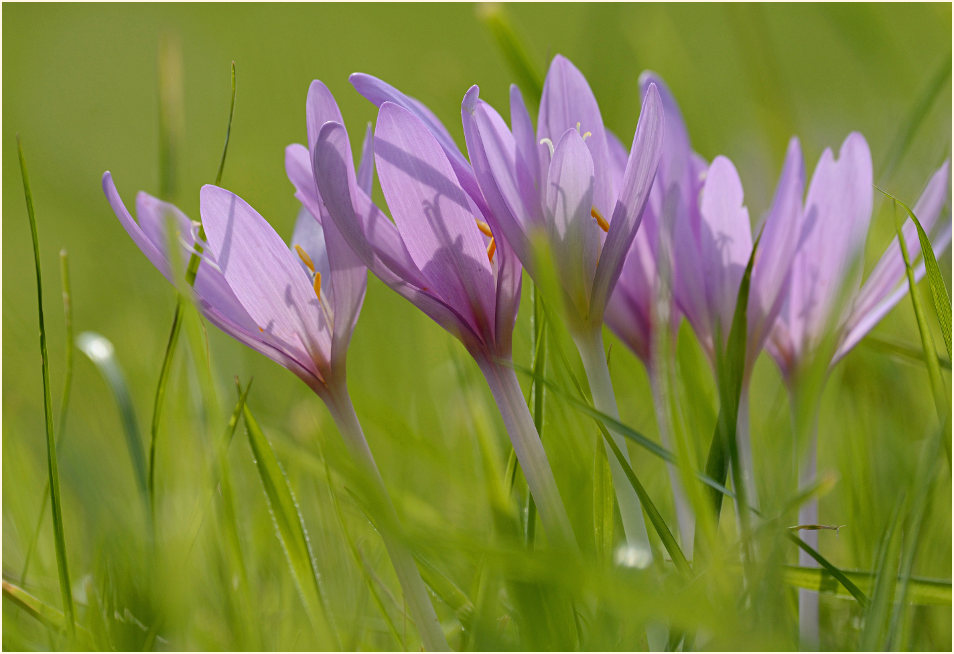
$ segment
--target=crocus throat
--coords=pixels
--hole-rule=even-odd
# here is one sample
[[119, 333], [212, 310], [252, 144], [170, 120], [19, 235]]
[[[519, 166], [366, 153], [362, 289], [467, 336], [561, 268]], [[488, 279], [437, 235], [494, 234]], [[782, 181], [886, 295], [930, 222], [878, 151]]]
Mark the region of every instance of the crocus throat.
[[[539, 144], [544, 145], [548, 147], [551, 158], [553, 157], [555, 151], [555, 147], [553, 142], [550, 138], [544, 137], [539, 140]], [[582, 139], [584, 142], [587, 138], [592, 136], [592, 131], [587, 131], [581, 134]], [[575, 127], [578, 133], [580, 132], [581, 128], [581, 122], [577, 120]]]

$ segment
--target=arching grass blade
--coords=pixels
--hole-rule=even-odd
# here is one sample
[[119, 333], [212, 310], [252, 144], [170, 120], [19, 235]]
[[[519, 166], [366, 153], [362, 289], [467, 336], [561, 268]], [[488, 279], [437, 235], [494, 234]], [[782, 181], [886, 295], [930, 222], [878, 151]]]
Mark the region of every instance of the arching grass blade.
[[119, 411], [125, 437], [135, 477], [144, 501], [148, 507], [148, 489], [146, 459], [134, 407], [128, 385], [115, 353], [112, 343], [102, 335], [91, 332], [83, 332], [77, 338], [77, 344], [79, 348], [99, 370], [110, 388]]
[[337, 634], [332, 627], [326, 601], [321, 590], [318, 574], [309, 543], [306, 530], [289, 483], [267, 439], [246, 404], [243, 408], [248, 439], [278, 537], [285, 553], [292, 575], [309, 617], [319, 637], [329, 637], [335, 648], [340, 647]]
[[[852, 596], [848, 589], [826, 570], [821, 568], [786, 566], [783, 573], [784, 580], [793, 587], [845, 596]], [[919, 605], [952, 605], [952, 588], [950, 580], [909, 577], [908, 584], [907, 602]], [[871, 589], [876, 575], [868, 571], [843, 571], [844, 576], [860, 589]], [[902, 583], [904, 579], [899, 577], [898, 582]]]
[[508, 18], [502, 5], [488, 3], [481, 6], [478, 11], [483, 22], [493, 36], [505, 59], [516, 76], [519, 85], [525, 93], [524, 98], [528, 103], [530, 111], [536, 107], [542, 94], [543, 84], [543, 78], [528, 54], [526, 49], [514, 30]]
[[18, 156], [32, 240], [37, 288], [37, 303], [42, 376], [48, 471], [57, 564], [60, 589], [64, 610], [71, 632], [75, 631], [74, 610], [66, 550], [61, 501], [52, 409], [48, 352], [43, 308], [41, 263], [37, 228], [31, 189], [19, 133], [17, 139]]

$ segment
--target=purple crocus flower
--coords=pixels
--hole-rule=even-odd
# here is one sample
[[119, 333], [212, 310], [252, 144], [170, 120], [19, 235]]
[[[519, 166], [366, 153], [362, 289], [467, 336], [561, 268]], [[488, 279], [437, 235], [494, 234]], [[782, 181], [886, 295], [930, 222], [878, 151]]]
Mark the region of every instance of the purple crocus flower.
[[[870, 150], [862, 135], [853, 132], [846, 138], [836, 159], [830, 149], [826, 149], [818, 163], [803, 206], [799, 206], [799, 246], [794, 255], [790, 293], [773, 331], [768, 348], [789, 384], [825, 338], [833, 338], [836, 349], [830, 360], [832, 366], [846, 355], [908, 292], [904, 284], [905, 268], [896, 237], [863, 284], [857, 264], [862, 256], [872, 211], [872, 168]], [[929, 181], [914, 209], [938, 254], [949, 246], [951, 239], [951, 222], [940, 220], [948, 194], [949, 162], [945, 162]], [[920, 250], [915, 227], [909, 223], [903, 226], [911, 260], [917, 259]], [[923, 262], [915, 271], [918, 279], [924, 274]]]
[[340, 117], [328, 119], [318, 132], [312, 150], [314, 178], [326, 210], [344, 236], [373, 273], [459, 339], [480, 366], [495, 397], [549, 537], [562, 546], [571, 546], [575, 539], [551, 471], [510, 362], [513, 327], [519, 305], [521, 266], [507, 242], [499, 239], [500, 223], [481, 197], [471, 168], [439, 120], [419, 102], [371, 76], [355, 75], [351, 81], [380, 107], [372, 148], [383, 193], [394, 219], [393, 224], [371, 199], [369, 186], [362, 186], [354, 169], [348, 135]]
[[[789, 389], [798, 445], [802, 453], [799, 463], [800, 484], [813, 483], [816, 472], [817, 434], [817, 410], [822, 386], [804, 383], [804, 373], [816, 365], [824, 366], [826, 373], [908, 292], [904, 284], [905, 267], [896, 237], [862, 285], [860, 265], [872, 212], [872, 165], [869, 147], [861, 135], [853, 132], [844, 140], [837, 159], [829, 148], [821, 155], [802, 205], [800, 192], [793, 197], [797, 237], [787, 243], [793, 251], [790, 286], [767, 347], [779, 367]], [[914, 210], [933, 243], [936, 254], [950, 246], [951, 223], [940, 220], [948, 193], [949, 165], [946, 161], [929, 181]], [[799, 591], [800, 630], [803, 641], [810, 646], [818, 639], [818, 594]], [[818, 524], [818, 499], [811, 499], [799, 508], [799, 524]], [[910, 259], [915, 260], [920, 252], [914, 224], [903, 226]], [[817, 531], [808, 531], [803, 536], [810, 545], [817, 546]], [[814, 565], [813, 561], [800, 550], [800, 565]], [[919, 279], [924, 273], [923, 262], [915, 272]]]
[[[463, 106], [464, 134], [478, 184], [505, 237], [530, 274], [539, 281], [542, 271], [537, 270], [530, 243], [541, 233], [550, 246], [565, 305], [569, 328], [580, 350], [597, 409], [615, 418], [619, 418], [603, 350], [601, 328], [606, 308], [638, 228], [658, 164], [662, 142], [662, 107], [657, 89], [652, 84], [646, 94], [631, 149], [621, 173], [614, 162], [625, 151], [618, 146], [603, 125], [598, 105], [583, 75], [565, 58], [557, 55], [552, 62], [545, 81], [535, 133], [518, 88], [510, 87], [511, 128], [489, 104], [479, 100], [476, 86], [469, 91]], [[609, 458], [628, 542], [650, 552], [638, 500], [617, 460]], [[627, 452], [624, 436], [613, 434], [622, 452]]]
[[[354, 257], [348, 250], [326, 246], [330, 231], [323, 231], [309, 213], [299, 215], [291, 250], [262, 216], [237, 195], [216, 186], [205, 185], [200, 192], [200, 213], [207, 240], [199, 243], [203, 249], [193, 290], [194, 297], [205, 318], [228, 334], [293, 372], [320, 396], [327, 399], [336, 384], [344, 384], [344, 363], [348, 343], [364, 297], [366, 273], [350, 264]], [[186, 261], [195, 248], [199, 226], [177, 208], [140, 191], [136, 198], [137, 224], [124, 205], [109, 172], [103, 175], [103, 188], [117, 218], [140, 249], [170, 282], [175, 284], [169, 248], [169, 222], [180, 249], [178, 261]]]

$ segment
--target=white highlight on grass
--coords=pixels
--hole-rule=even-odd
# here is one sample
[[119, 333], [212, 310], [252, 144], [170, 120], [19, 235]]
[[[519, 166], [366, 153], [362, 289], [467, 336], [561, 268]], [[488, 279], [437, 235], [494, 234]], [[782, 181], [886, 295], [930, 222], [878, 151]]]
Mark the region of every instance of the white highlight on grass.
[[622, 567], [640, 569], [644, 569], [650, 566], [652, 562], [652, 553], [648, 548], [640, 546], [624, 543], [615, 550], [614, 557], [615, 565]]

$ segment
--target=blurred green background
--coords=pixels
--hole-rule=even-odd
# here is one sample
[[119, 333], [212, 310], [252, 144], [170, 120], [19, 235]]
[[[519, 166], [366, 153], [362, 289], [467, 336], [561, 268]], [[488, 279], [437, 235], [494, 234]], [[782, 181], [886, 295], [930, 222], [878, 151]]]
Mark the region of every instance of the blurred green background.
[[[141, 255], [113, 216], [100, 190], [100, 175], [109, 169], [129, 207], [137, 191], [160, 192], [158, 56], [163, 41], [181, 56], [183, 113], [170, 199], [196, 218], [200, 185], [214, 182], [228, 113], [230, 61], [236, 61], [239, 89], [223, 185], [242, 196], [288, 236], [298, 209], [282, 166], [285, 145], [304, 141], [304, 103], [309, 81], [320, 77], [335, 94], [354, 138], [376, 112], [347, 82], [349, 72], [371, 72], [428, 104], [462, 144], [458, 104], [471, 83], [506, 115], [507, 88], [514, 76], [473, 4], [237, 5], [6, 5], [3, 14], [3, 574], [17, 580], [41, 503], [46, 467], [32, 254], [13, 135], [20, 133], [31, 175], [41, 245], [55, 408], [63, 378], [64, 336], [57, 257], [61, 247], [69, 251], [76, 331], [99, 331], [114, 343], [144, 435], [175, 303], [174, 291]], [[728, 5], [518, 4], [503, 8], [541, 72], [555, 53], [567, 55], [587, 75], [608, 126], [629, 143], [638, 111], [637, 77], [644, 68], [660, 72], [680, 103], [696, 150], [708, 159], [723, 153], [736, 162], [753, 220], [767, 210], [789, 136], [800, 135], [809, 173], [824, 147], [837, 147], [850, 130], [862, 131], [872, 148], [876, 181], [912, 205], [929, 176], [951, 153], [951, 5]], [[255, 378], [250, 402], [291, 479], [349, 647], [416, 648], [413, 628], [392, 641], [349, 554], [330, 505], [322, 460], [343, 463], [339, 437], [323, 405], [292, 375], [210, 328], [213, 373], [223, 405], [215, 411], [202, 398], [184, 338], [167, 400], [157, 462], [163, 552], [156, 567], [145, 565], [139, 499], [115, 403], [97, 370], [77, 352], [72, 400], [59, 459], [69, 560], [78, 598], [87, 605], [115, 603], [115, 614], [102, 610], [111, 647], [138, 648], [161, 613], [160, 648], [315, 648], [275, 536], [243, 432], [229, 450], [243, 543], [254, 590], [254, 614], [240, 619], [228, 613], [231, 575], [223, 572], [214, 518], [204, 522], [194, 537], [192, 519], [207, 501], [212, 445], [232, 403], [232, 377]], [[509, 445], [486, 386], [458, 343], [373, 278], [348, 358], [350, 388], [381, 470], [416, 543], [472, 599], [489, 600], [485, 628], [455, 636], [454, 646], [513, 648], [547, 645], [508, 624], [480, 572], [494, 523], [479, 432], [486, 432], [502, 475]], [[890, 356], [864, 342], [838, 366], [825, 391], [820, 426], [820, 469], [837, 474], [837, 485], [821, 501], [822, 521], [848, 526], [838, 535], [822, 533], [821, 549], [837, 566], [870, 570], [896, 496], [911, 484], [920, 444], [937, 429], [923, 364]], [[716, 649], [793, 647], [792, 611], [772, 623], [754, 624], [714, 592], [648, 602], [660, 592], [652, 578], [638, 576], [605, 603], [581, 648], [639, 648], [643, 624], [656, 620], [698, 619]], [[787, 401], [773, 363], [762, 360], [753, 386], [752, 419], [760, 496], [779, 507], [790, 492], [791, 438]], [[580, 414], [552, 399], [547, 414], [547, 449], [578, 534], [591, 532], [594, 427]], [[945, 469], [915, 561], [915, 574], [951, 579], [951, 480]], [[612, 338], [612, 371], [624, 421], [654, 438], [656, 430], [646, 376], [639, 362]], [[680, 343], [693, 437], [701, 454], [707, 449], [716, 410], [714, 386], [688, 329]], [[397, 616], [401, 598], [380, 544], [341, 482], [338, 491], [356, 539], [397, 599], [391, 609]], [[847, 599], [823, 597], [823, 647], [856, 647], [859, 613]], [[950, 609], [944, 606], [913, 611], [914, 648], [951, 648]], [[59, 606], [52, 534], [47, 517], [27, 589]], [[5, 599], [3, 649], [52, 647], [46, 633]], [[634, 449], [637, 470], [668, 519], [674, 514], [662, 463]], [[873, 332], [879, 338], [920, 348], [909, 300]], [[869, 268], [893, 235], [893, 216], [879, 199], [869, 241]], [[528, 313], [518, 319], [515, 360], [528, 362]], [[789, 609], [795, 594], [779, 587], [771, 601]], [[447, 626], [455, 612], [438, 606]]]

